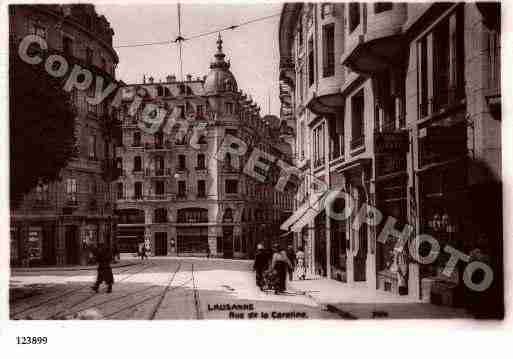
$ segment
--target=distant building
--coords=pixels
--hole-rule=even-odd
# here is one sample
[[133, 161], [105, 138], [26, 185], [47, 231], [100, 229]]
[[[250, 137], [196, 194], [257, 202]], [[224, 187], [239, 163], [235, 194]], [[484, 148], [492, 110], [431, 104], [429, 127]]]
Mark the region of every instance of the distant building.
[[[208, 75], [201, 79], [188, 75], [184, 81], [177, 80], [175, 76], [168, 76], [165, 82], [158, 82], [151, 78], [141, 84], [129, 84], [124, 88], [125, 100], [118, 114], [122, 122], [123, 145], [116, 150], [121, 177], [114, 185], [119, 222], [117, 235], [122, 251], [134, 251], [138, 242], [144, 238], [150, 241], [151, 254], [161, 256], [205, 256], [209, 251], [211, 256], [236, 257], [252, 257], [257, 243], [270, 243], [279, 240], [279, 223], [291, 213], [293, 193], [275, 191], [269, 180], [263, 183], [241, 172], [253, 150], [257, 148], [290, 163], [290, 146], [281, 140], [282, 129], [279, 119], [273, 116], [260, 117], [260, 108], [249, 97], [241, 92], [222, 51], [222, 40], [218, 38], [218, 49]], [[191, 127], [186, 135], [177, 137], [175, 129], [170, 135], [161, 130], [154, 134], [149, 134], [137, 126], [147, 103], [156, 105], [176, 120], [186, 121]], [[228, 154], [220, 159], [215, 158], [226, 135], [231, 135], [243, 141], [249, 147], [243, 158]], [[143, 103], [133, 117], [129, 110], [135, 94], [143, 95]], [[206, 125], [205, 132], [197, 137], [198, 149], [190, 145], [195, 129], [202, 124]]]
[[[85, 244], [96, 245], [103, 243], [111, 244], [114, 236], [113, 207], [110, 195], [110, 181], [106, 175], [110, 168], [116, 140], [103, 129], [107, 119], [106, 104], [90, 105], [85, 100], [88, 96], [93, 97], [94, 86], [91, 86], [91, 92], [72, 90], [72, 100], [77, 112], [76, 123], [78, 154], [60, 173], [61, 181], [50, 183], [40, 183], [11, 210], [11, 263], [15, 265], [26, 264], [77, 264], [86, 262], [89, 252], [85, 249]], [[9, 10], [10, 43], [16, 45], [27, 35], [34, 34], [42, 37], [48, 42], [48, 51], [60, 53], [70, 63], [75, 63], [92, 71], [94, 75], [102, 76], [106, 82], [115, 81], [115, 69], [119, 59], [112, 45], [113, 31], [105, 17], [97, 14], [93, 5], [10, 5]]]
[[[354, 215], [347, 221], [338, 221], [327, 216], [323, 208], [313, 211], [308, 210], [317, 199], [312, 188], [312, 177], [324, 181], [333, 189], [341, 189], [351, 196], [357, 209], [366, 203], [375, 207], [386, 217], [391, 216], [397, 220], [395, 228], [401, 230], [407, 222], [413, 225], [415, 234], [429, 234], [440, 240], [442, 247], [447, 243], [467, 253], [477, 247], [486, 252], [498, 273], [502, 270], [501, 188], [500, 51], [500, 4], [496, 3], [351, 3], [290, 3], [283, 6], [279, 29], [281, 118], [294, 130], [294, 163], [307, 175], [300, 189], [294, 214], [281, 227], [295, 232], [296, 245], [304, 245], [310, 272], [350, 282], [363, 281], [368, 287], [398, 293], [397, 256], [393, 251], [395, 240], [383, 244], [375, 241], [384, 223], [377, 227], [364, 224], [358, 228], [351, 226]], [[421, 265], [406, 254], [408, 294], [426, 301], [450, 298], [451, 286], [442, 295], [439, 274], [447, 261], [443, 255], [433, 264]]]

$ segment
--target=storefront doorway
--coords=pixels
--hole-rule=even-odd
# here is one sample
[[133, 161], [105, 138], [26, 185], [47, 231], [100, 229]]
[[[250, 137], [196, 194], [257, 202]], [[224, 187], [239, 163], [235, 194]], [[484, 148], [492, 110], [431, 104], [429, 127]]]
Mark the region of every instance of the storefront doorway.
[[223, 258], [233, 258], [233, 253], [234, 249], [233, 242], [233, 227], [231, 226], [224, 226], [223, 229]]
[[326, 215], [324, 211], [318, 215], [314, 221], [315, 225], [315, 241], [314, 243], [315, 247], [314, 251], [315, 257], [315, 266], [317, 274], [322, 276], [326, 276], [327, 272], [327, 262], [326, 255], [327, 257], [326, 248]]
[[52, 265], [56, 265], [56, 259], [55, 236], [55, 228], [52, 224], [44, 227], [43, 232], [42, 255], [44, 264]]
[[178, 255], [202, 256], [206, 255], [208, 246], [208, 226], [201, 226], [199, 227], [181, 227], [177, 228], [177, 249]]
[[[354, 229], [351, 225], [352, 248], [354, 255], [353, 262], [354, 260], [354, 281], [366, 281], [366, 264], [368, 248], [368, 229], [366, 224], [362, 224], [358, 229]], [[364, 192], [361, 188], [355, 187], [353, 190], [353, 196], [356, 206], [355, 208], [360, 208], [364, 200]], [[353, 211], [352, 216], [353, 217], [351, 223], [354, 223], [356, 211]]]
[[155, 256], [167, 256], [168, 252], [167, 251], [167, 233], [165, 232], [156, 232], [155, 235]]
[[79, 256], [80, 252], [80, 247], [78, 235], [78, 227], [74, 225], [65, 226], [65, 240], [66, 256], [66, 260], [67, 264], [77, 265], [81, 261]]

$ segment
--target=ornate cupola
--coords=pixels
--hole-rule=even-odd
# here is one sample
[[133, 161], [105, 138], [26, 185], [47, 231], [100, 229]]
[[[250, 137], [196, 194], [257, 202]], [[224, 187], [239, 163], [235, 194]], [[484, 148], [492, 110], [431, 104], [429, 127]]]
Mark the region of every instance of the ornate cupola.
[[225, 61], [225, 55], [223, 52], [222, 46], [223, 42], [219, 33], [217, 44], [217, 53], [214, 55], [215, 59], [210, 66], [210, 72], [205, 79], [204, 88], [205, 95], [214, 95], [226, 92], [238, 92], [236, 80], [229, 69], [230, 67], [230, 63]]

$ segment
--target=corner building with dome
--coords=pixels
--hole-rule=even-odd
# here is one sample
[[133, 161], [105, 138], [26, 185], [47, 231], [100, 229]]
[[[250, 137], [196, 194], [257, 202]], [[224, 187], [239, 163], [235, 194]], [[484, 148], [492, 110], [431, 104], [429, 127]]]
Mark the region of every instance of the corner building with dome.
[[[267, 181], [261, 182], [242, 171], [254, 149], [259, 149], [291, 165], [291, 147], [286, 141], [290, 129], [275, 116], [261, 116], [259, 106], [246, 94], [241, 91], [222, 50], [222, 38], [217, 39], [217, 49], [208, 75], [202, 78], [194, 78], [188, 74], [182, 82], [171, 74], [162, 82], [150, 77], [144, 79], [142, 84], [128, 84], [123, 89], [123, 104], [118, 108], [122, 129], [122, 145], [117, 148], [116, 161], [121, 176], [112, 184], [116, 199], [116, 211], [119, 218], [116, 236], [121, 252], [134, 252], [142, 239], [149, 243], [151, 254], [158, 256], [206, 256], [230, 258], [253, 258], [257, 243], [269, 246], [278, 242], [286, 246], [288, 238], [279, 228], [280, 223], [292, 213], [294, 195], [292, 191], [278, 191], [274, 188], [280, 171], [272, 170], [266, 174]], [[170, 133], [160, 130], [153, 134], [140, 130], [142, 114], [146, 104], [155, 105], [171, 119], [187, 122], [189, 129], [184, 137], [176, 136], [178, 125]], [[219, 160], [216, 156], [227, 133], [247, 143], [248, 151], [241, 157], [228, 154]], [[198, 146], [191, 146], [191, 137], [200, 132], [194, 131], [196, 126], [206, 126], [197, 139]], [[130, 111], [136, 95], [143, 98], [137, 111]]]

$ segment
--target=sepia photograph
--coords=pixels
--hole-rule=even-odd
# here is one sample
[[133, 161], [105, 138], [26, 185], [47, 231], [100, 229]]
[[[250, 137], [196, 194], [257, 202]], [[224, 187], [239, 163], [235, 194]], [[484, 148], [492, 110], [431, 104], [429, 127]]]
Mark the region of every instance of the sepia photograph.
[[[9, 225], [8, 319], [12, 321], [121, 320], [245, 320], [263, 321], [440, 319], [501, 322], [505, 317], [501, 97], [501, 2], [403, 2], [139, 3], [8, 4], [8, 93]], [[20, 335], [17, 344], [46, 344], [48, 337]]]

